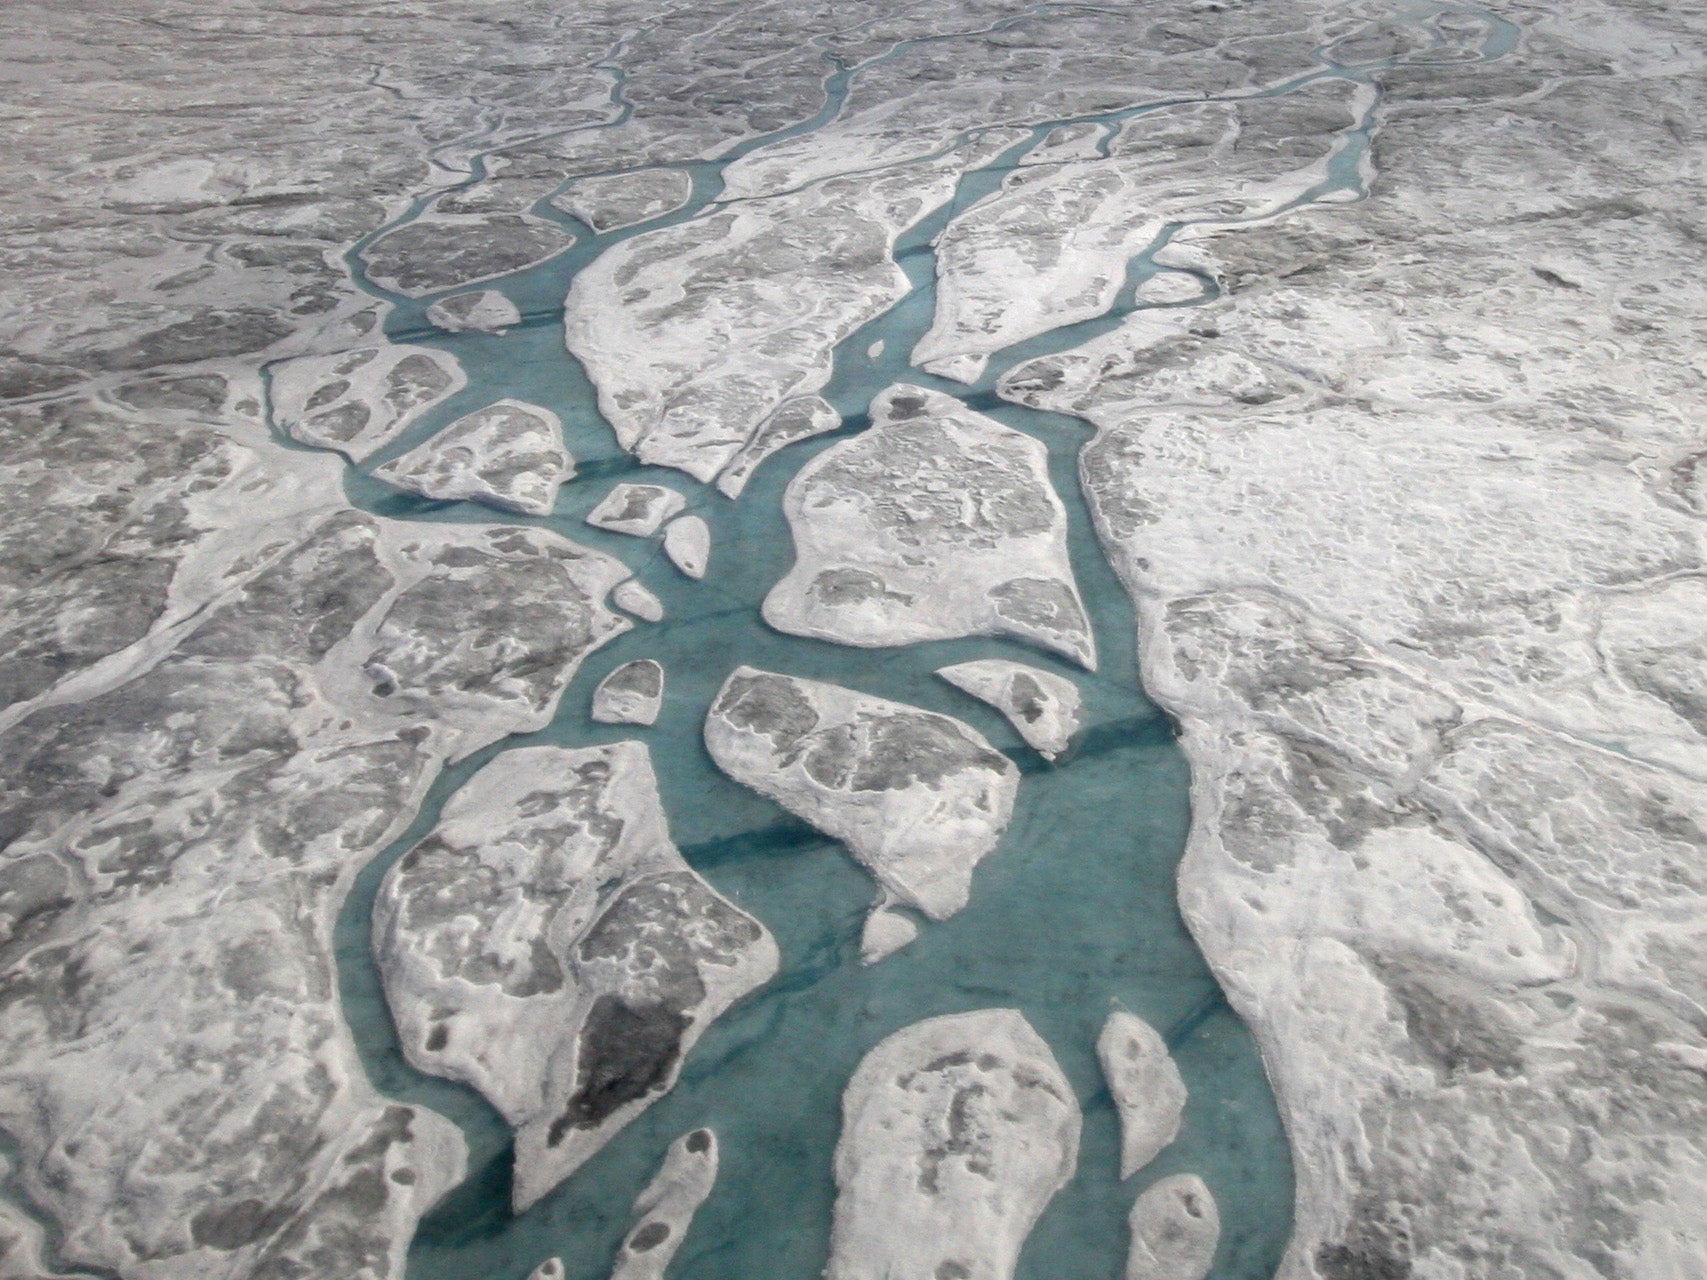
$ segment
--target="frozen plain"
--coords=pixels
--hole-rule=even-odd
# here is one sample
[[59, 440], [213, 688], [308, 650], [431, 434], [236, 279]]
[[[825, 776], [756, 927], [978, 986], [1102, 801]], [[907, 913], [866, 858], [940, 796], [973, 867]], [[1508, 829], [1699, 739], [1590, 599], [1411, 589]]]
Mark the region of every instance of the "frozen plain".
[[[1323, 1280], [1691, 1278], [1707, 1267], [1707, 935], [1707, 606], [1701, 188], [1702, 18], [1679, 6], [1585, 3], [1464, 9], [1216, 3], [1191, 6], [652, 6], [249, 4], [10, 6], [0, 18], [12, 148], [0, 362], [8, 501], [0, 532], [4, 969], [0, 1110], [10, 1168], [0, 1276], [400, 1275], [417, 1218], [463, 1175], [462, 1139], [430, 1109], [387, 1101], [367, 1078], [339, 1009], [332, 921], [357, 872], [407, 829], [444, 766], [550, 721], [579, 664], [632, 626], [603, 603], [640, 552], [562, 528], [357, 511], [354, 471], [285, 437], [385, 466], [461, 412], [462, 369], [384, 337], [387, 312], [412, 295], [489, 286], [580, 234], [543, 218], [542, 201], [604, 225], [676, 215], [682, 174], [742, 141], [813, 117], [834, 64], [864, 65], [834, 117], [723, 164], [726, 202], [619, 243], [575, 278], [568, 334], [623, 445], [701, 481], [758, 468], [765, 422], [827, 386], [836, 345], [907, 293], [896, 238], [1030, 126], [1085, 116], [945, 229], [927, 357], [934, 371], [976, 381], [1003, 352], [1116, 301], [1126, 257], [1177, 221], [1140, 298], [1187, 298], [1005, 373], [999, 395], [1093, 423], [1080, 471], [1105, 547], [1137, 604], [1147, 687], [1178, 719], [1193, 772], [1193, 829], [1179, 885], [1187, 922], [1261, 1047], [1291, 1143], [1298, 1213], [1282, 1275]], [[1321, 48], [1344, 63], [1396, 60], [1368, 82], [1256, 97], [1318, 66]], [[1369, 142], [1349, 183], [1296, 209], [1360, 130]], [[1194, 1188], [1158, 1182], [1140, 1236]], [[1493, 15], [1516, 25], [1515, 44], [1488, 60]], [[352, 271], [401, 290], [378, 304]]]

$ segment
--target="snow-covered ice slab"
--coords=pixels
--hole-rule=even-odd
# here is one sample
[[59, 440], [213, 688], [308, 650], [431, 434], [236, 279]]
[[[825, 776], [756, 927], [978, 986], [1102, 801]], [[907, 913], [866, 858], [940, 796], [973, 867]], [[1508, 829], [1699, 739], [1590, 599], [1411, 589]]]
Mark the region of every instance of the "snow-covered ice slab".
[[872, 429], [826, 449], [803, 468], [786, 491], [785, 510], [796, 541], [796, 563], [764, 600], [765, 620], [782, 631], [855, 645], [882, 646], [978, 635], [1010, 636], [1041, 645], [1094, 668], [1095, 648], [1068, 556], [1066, 512], [1049, 479], [1044, 445], [940, 393], [901, 384], [888, 389], [872, 403]]
[[844, 1093], [843, 1128], [834, 1159], [837, 1193], [827, 1280], [941, 1280], [1009, 1280], [1029, 1231], [1051, 1199], [1074, 1176], [1081, 1125], [1079, 1105], [1053, 1054], [1018, 1010], [994, 1009], [929, 1019], [896, 1032], [866, 1055]]
[[952, 718], [825, 683], [740, 667], [726, 680], [706, 719], [705, 739], [713, 758], [725, 772], [840, 841], [894, 898], [940, 921], [958, 912], [968, 901], [974, 867], [995, 845], [1010, 818], [1019, 778], [1016, 767], [972, 730]]
[[485, 333], [500, 334], [521, 323], [522, 317], [514, 303], [503, 293], [489, 289], [450, 295], [435, 301], [426, 311], [427, 320], [438, 328], [454, 333], [471, 331]]
[[672, 212], [686, 203], [691, 193], [691, 179], [687, 173], [678, 169], [656, 168], [628, 173], [585, 177], [571, 182], [552, 201], [553, 205], [579, 218], [599, 233], [624, 228]]
[[819, 392], [829, 379], [834, 348], [841, 340], [904, 296], [912, 286], [892, 257], [895, 240], [905, 229], [951, 197], [960, 171], [991, 151], [985, 142], [969, 144], [940, 158], [870, 174], [824, 181], [784, 194], [720, 206], [679, 224], [639, 234], [614, 246], [577, 275], [566, 300], [566, 342], [598, 389], [600, 406], [622, 445], [647, 463], [675, 467], [708, 483], [741, 451], [757, 427], [786, 400]]
[[649, 726], [655, 723], [661, 706], [664, 686], [664, 668], [655, 660], [643, 659], [625, 663], [614, 669], [594, 690], [590, 714], [597, 723]]
[[1181, 1174], [1159, 1180], [1140, 1195], [1129, 1215], [1130, 1245], [1124, 1280], [1205, 1280], [1213, 1264], [1220, 1233], [1219, 1209], [1207, 1186], [1195, 1175]]
[[365, 246], [361, 255], [371, 279], [386, 289], [411, 297], [462, 287], [524, 270], [563, 252], [575, 243], [575, 237], [555, 223], [537, 217], [511, 213], [460, 215], [430, 213], [386, 232]]
[[500, 509], [538, 516], [549, 515], [561, 486], [574, 475], [574, 460], [563, 443], [561, 422], [551, 411], [507, 398], [460, 418], [424, 444], [375, 469], [373, 475], [387, 483], [438, 500], [474, 500]]
[[624, 482], [617, 485], [586, 516], [587, 523], [606, 530], [641, 537], [651, 536], [669, 519], [682, 510], [686, 501], [678, 491], [665, 486]]
[[711, 549], [711, 532], [705, 520], [697, 516], [681, 516], [674, 520], [665, 528], [663, 542], [665, 553], [678, 570], [688, 577], [698, 580], [704, 577], [709, 564]]
[[1121, 1178], [1125, 1180], [1145, 1166], [1177, 1136], [1187, 1098], [1187, 1089], [1161, 1035], [1148, 1023], [1125, 1010], [1116, 1010], [1107, 1020], [1097, 1042], [1098, 1059], [1119, 1115], [1121, 1130]]
[[684, 1240], [693, 1218], [714, 1187], [719, 1167], [719, 1147], [713, 1130], [700, 1127], [677, 1139], [667, 1150], [657, 1174], [637, 1198], [634, 1207], [635, 1222], [620, 1248], [610, 1280], [661, 1280]]
[[1029, 745], [1050, 760], [1055, 760], [1067, 749], [1081, 725], [1081, 697], [1077, 685], [1065, 678], [1031, 666], [1003, 659], [986, 659], [966, 662], [939, 669], [936, 675], [1000, 711]]
[[399, 345], [360, 348], [331, 356], [305, 356], [284, 362], [273, 373], [271, 384], [275, 422], [293, 438], [303, 443], [340, 452], [358, 463], [400, 436], [420, 415], [466, 385], [466, 377], [456, 359], [432, 348]]
[[533, 747], [507, 752], [482, 769], [447, 803], [436, 828], [388, 872], [375, 903], [375, 952], [404, 1051], [418, 1069], [468, 1083], [485, 1095], [517, 1130], [514, 1205], [522, 1210], [553, 1188], [674, 1085], [686, 1055], [709, 1023], [776, 973], [779, 955], [764, 926], [719, 895], [685, 863], [670, 840], [647, 751], [637, 742], [587, 748]]

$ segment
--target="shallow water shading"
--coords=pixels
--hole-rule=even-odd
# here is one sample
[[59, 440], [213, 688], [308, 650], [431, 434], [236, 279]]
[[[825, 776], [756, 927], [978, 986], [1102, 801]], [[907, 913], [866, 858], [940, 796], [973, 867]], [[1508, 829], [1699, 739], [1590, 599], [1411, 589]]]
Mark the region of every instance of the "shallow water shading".
[[[502, 742], [443, 774], [409, 831], [364, 871], [339, 920], [338, 949], [344, 1008], [374, 1082], [384, 1093], [438, 1109], [464, 1128], [472, 1176], [421, 1224], [407, 1271], [416, 1280], [520, 1277], [553, 1254], [578, 1278], [606, 1275], [638, 1192], [670, 1142], [694, 1126], [717, 1130], [723, 1169], [672, 1270], [685, 1280], [811, 1280], [827, 1258], [841, 1092], [863, 1054], [891, 1032], [928, 1016], [994, 1006], [1019, 1007], [1048, 1043], [1072, 1082], [1086, 1116], [1079, 1174], [1044, 1213], [1020, 1260], [1022, 1280], [1118, 1276], [1124, 1263], [1126, 1213], [1138, 1191], [1170, 1173], [1199, 1174], [1222, 1205], [1223, 1235], [1213, 1276], [1225, 1280], [1271, 1276], [1290, 1235], [1292, 1180], [1286, 1139], [1253, 1040], [1227, 1005], [1177, 913], [1174, 876], [1189, 821], [1188, 771], [1169, 720], [1141, 693], [1132, 604], [1099, 548], [1077, 483], [1077, 450], [1089, 437], [1088, 423], [999, 401], [995, 381], [1022, 360], [1079, 346], [1122, 322], [1174, 226], [1134, 260], [1111, 312], [1001, 351], [972, 388], [929, 376], [906, 362], [935, 309], [933, 239], [954, 214], [995, 189], [1017, 157], [1064, 121], [1049, 121], [961, 183], [954, 199], [901, 238], [895, 254], [914, 287], [904, 299], [841, 343], [827, 397], [857, 432], [872, 396], [900, 380], [939, 389], [1048, 445], [1053, 484], [1068, 508], [1072, 565], [1093, 623], [1102, 666], [1094, 676], [1017, 642], [971, 639], [865, 651], [775, 633], [761, 621], [758, 604], [793, 559], [780, 499], [790, 477], [837, 436], [797, 443], [762, 464], [738, 503], [674, 471], [642, 466], [616, 446], [583, 370], [563, 349], [562, 300], [575, 273], [622, 238], [694, 217], [721, 191], [721, 167], [749, 151], [833, 119], [858, 68], [830, 76], [824, 108], [811, 119], [690, 167], [694, 193], [682, 211], [602, 236], [557, 210], [537, 209], [576, 231], [579, 243], [552, 262], [491, 284], [517, 303], [525, 323], [503, 336], [440, 333], [422, 319], [432, 298], [394, 301], [387, 334], [456, 353], [470, 385], [371, 461], [374, 466], [412, 447], [459, 415], [506, 396], [546, 406], [561, 415], [580, 473], [541, 524], [624, 559], [664, 604], [665, 622], [641, 626], [590, 657], [547, 730]], [[674, 1088], [527, 1215], [510, 1215], [510, 1133], [493, 1111], [469, 1089], [414, 1072], [401, 1058], [368, 948], [371, 901], [382, 873], [433, 824], [444, 801], [481, 764], [515, 745], [586, 745], [635, 737], [650, 747], [674, 837], [692, 866], [774, 932], [783, 957], [780, 977], [707, 1029]], [[968, 908], [874, 968], [858, 964], [859, 931], [875, 886], [835, 844], [720, 774], [700, 744], [705, 710], [728, 672], [740, 663], [824, 680], [953, 715], [977, 728], [1024, 772], [1015, 819], [997, 850], [979, 867]], [[1191, 1093], [1179, 1139], [1128, 1184], [1118, 1182], [1118, 1122], [1093, 1052], [1104, 1018], [1116, 1002], [1162, 1030]], [[989, 656], [1011, 658], [1073, 678], [1083, 691], [1086, 732], [1055, 766], [1042, 761], [997, 712], [935, 677], [938, 667]], [[581, 522], [618, 476], [676, 487], [713, 529], [712, 569], [703, 583], [678, 576], [653, 542], [605, 533]], [[640, 657], [664, 664], [668, 693], [654, 729], [597, 727], [586, 716], [591, 691], [614, 667]], [[393, 518], [491, 522], [511, 519], [466, 503], [436, 503], [396, 492], [350, 467], [345, 487], [357, 506]], [[1368, 115], [1346, 131], [1324, 181], [1297, 202], [1361, 195], [1372, 123]], [[1328, 76], [1365, 82], [1386, 63], [1341, 68], [1326, 61], [1257, 96], [1277, 97]], [[1166, 103], [1082, 117], [1117, 124]], [[1500, 23], [1483, 54], [1498, 57], [1510, 36]]]

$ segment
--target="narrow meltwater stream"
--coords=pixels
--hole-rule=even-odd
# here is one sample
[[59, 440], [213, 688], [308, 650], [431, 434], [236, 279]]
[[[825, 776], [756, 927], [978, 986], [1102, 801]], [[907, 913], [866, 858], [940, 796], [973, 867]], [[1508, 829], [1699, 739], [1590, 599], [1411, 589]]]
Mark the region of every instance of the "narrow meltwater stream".
[[[936, 301], [933, 241], [953, 215], [994, 190], [1022, 154], [1064, 121], [1047, 122], [960, 183], [954, 199], [902, 236], [895, 251], [912, 291], [840, 344], [826, 396], [845, 417], [844, 435], [864, 428], [871, 397], [898, 381], [933, 387], [1043, 442], [1069, 519], [1072, 565], [1095, 630], [1101, 669], [1092, 675], [1015, 641], [966, 639], [868, 651], [778, 634], [761, 621], [759, 603], [793, 561], [781, 496], [793, 474], [836, 437], [798, 443], [762, 465], [738, 503], [673, 471], [644, 467], [617, 447], [582, 368], [563, 351], [562, 301], [576, 272], [622, 239], [699, 215], [722, 192], [722, 168], [743, 154], [833, 120], [861, 67], [830, 75], [825, 106], [810, 119], [691, 166], [694, 194], [683, 210], [607, 236], [554, 212], [580, 239], [554, 261], [496, 282], [528, 319], [505, 336], [441, 333], [424, 322], [425, 300], [398, 299], [366, 281], [355, 252], [350, 267], [368, 290], [394, 303], [388, 336], [454, 352], [470, 385], [373, 462], [415, 446], [455, 417], [507, 395], [559, 413], [580, 471], [543, 525], [625, 560], [665, 605], [664, 623], [638, 626], [589, 658], [548, 729], [501, 743], [444, 772], [409, 830], [363, 871], [341, 915], [337, 938], [343, 1006], [371, 1077], [384, 1094], [435, 1108], [460, 1124], [469, 1142], [471, 1177], [423, 1222], [409, 1259], [411, 1280], [518, 1280], [547, 1256], [561, 1256], [574, 1280], [602, 1280], [629, 1223], [629, 1207], [670, 1141], [697, 1125], [718, 1130], [723, 1171], [671, 1271], [683, 1280], [816, 1280], [827, 1258], [841, 1092], [862, 1056], [891, 1031], [934, 1015], [996, 1006], [1020, 1008], [1051, 1047], [1074, 1085], [1086, 1119], [1078, 1175], [1041, 1218], [1020, 1259], [1020, 1280], [1113, 1280], [1125, 1265], [1125, 1216], [1137, 1191], [1168, 1173], [1197, 1172], [1216, 1195], [1224, 1221], [1217, 1280], [1270, 1277], [1291, 1233], [1292, 1175], [1287, 1141], [1253, 1039], [1227, 1005], [1177, 912], [1174, 877], [1189, 823], [1188, 771], [1169, 720], [1142, 693], [1132, 604], [1098, 545], [1076, 474], [1089, 423], [1000, 401], [996, 380], [1023, 360], [1076, 347], [1120, 325], [1175, 226], [1134, 260], [1114, 309], [1001, 352], [972, 388], [910, 368], [907, 356], [931, 324]], [[402, 1059], [369, 950], [371, 901], [383, 872], [433, 825], [444, 802], [474, 770], [504, 750], [543, 743], [582, 746], [634, 737], [650, 748], [674, 837], [692, 866], [774, 932], [783, 958], [779, 978], [710, 1026], [675, 1087], [529, 1214], [510, 1214], [509, 1131], [471, 1090], [415, 1072]], [[1024, 772], [1013, 822], [997, 850], [977, 869], [970, 906], [876, 967], [859, 965], [858, 934], [876, 886], [837, 845], [720, 774], [700, 743], [704, 713], [727, 672], [741, 663], [835, 683], [954, 716], [975, 726]], [[1179, 1140], [1127, 1185], [1118, 1182], [1117, 1119], [1093, 1055], [1097, 1031], [1117, 1003], [1162, 1029], [1192, 1095]], [[942, 665], [1001, 656], [1059, 672], [1083, 689], [1087, 727], [1071, 755], [1051, 766], [1024, 745], [1001, 716], [933, 675]], [[618, 474], [678, 488], [713, 528], [712, 571], [698, 584], [676, 575], [653, 544], [602, 532], [581, 521]], [[586, 715], [590, 689], [620, 662], [656, 658], [667, 670], [665, 710], [653, 729], [594, 726]], [[396, 492], [350, 467], [345, 487], [358, 507], [392, 518], [488, 523], [511, 519], [469, 504], [436, 503]], [[1348, 128], [1325, 179], [1297, 203], [1360, 196], [1373, 117]], [[1345, 67], [1321, 64], [1257, 96], [1277, 97], [1327, 77], [1368, 83], [1388, 63]], [[1115, 125], [1165, 105], [1150, 104], [1082, 118]], [[1500, 56], [1505, 27], [1473, 10], [1428, 10], [1482, 16], [1494, 33], [1483, 56]]]

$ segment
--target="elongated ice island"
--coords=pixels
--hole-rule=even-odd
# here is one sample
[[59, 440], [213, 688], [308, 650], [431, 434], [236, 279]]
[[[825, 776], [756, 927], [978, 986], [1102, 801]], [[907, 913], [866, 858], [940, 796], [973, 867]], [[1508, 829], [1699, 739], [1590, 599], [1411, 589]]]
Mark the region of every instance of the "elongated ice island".
[[1124, 1180], [1143, 1167], [1177, 1136], [1187, 1096], [1186, 1087], [1162, 1037], [1147, 1022], [1121, 1009], [1109, 1016], [1097, 1043], [1098, 1059], [1121, 1120], [1121, 1176]]
[[[790, 191], [719, 207], [691, 220], [642, 233], [615, 246], [576, 276], [565, 303], [566, 346], [585, 366], [598, 391], [600, 407], [623, 446], [647, 463], [675, 467], [707, 483], [739, 454], [757, 428], [788, 399], [819, 392], [831, 376], [833, 351], [841, 340], [904, 296], [912, 286], [892, 256], [895, 238], [927, 212], [951, 199], [961, 168], [993, 153], [994, 139], [981, 139], [919, 164], [811, 183]], [[753, 288], [752, 274], [762, 276], [766, 286]]]
[[1002, 659], [984, 659], [939, 668], [936, 675], [1000, 711], [1026, 743], [1048, 759], [1055, 760], [1065, 751], [1081, 725], [1081, 697], [1077, 686], [1068, 679], [1034, 667]]
[[714, 1131], [701, 1127], [672, 1142], [655, 1177], [637, 1198], [634, 1208], [635, 1221], [624, 1241], [612, 1273], [612, 1280], [660, 1280], [679, 1249], [696, 1213], [713, 1189], [719, 1168], [719, 1150]]

